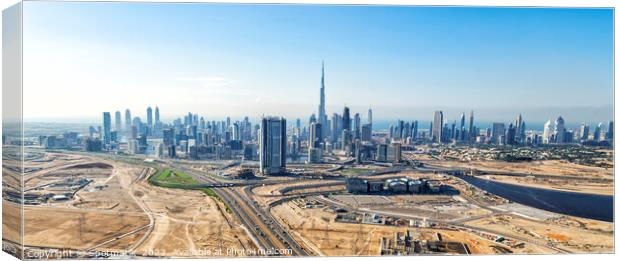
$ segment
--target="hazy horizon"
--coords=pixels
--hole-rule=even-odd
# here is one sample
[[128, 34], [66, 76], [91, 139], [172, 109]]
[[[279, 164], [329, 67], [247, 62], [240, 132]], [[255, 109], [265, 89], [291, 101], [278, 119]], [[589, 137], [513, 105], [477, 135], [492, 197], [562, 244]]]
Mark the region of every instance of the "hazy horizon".
[[[567, 114], [556, 114], [552, 108], [546, 111], [546, 109], [534, 109], [530, 108], [520, 113], [513, 113], [510, 109], [506, 109], [501, 113], [506, 117], [496, 118], [488, 118], [489, 112], [494, 115], [498, 113], [499, 108], [484, 108], [474, 111], [475, 124], [480, 128], [485, 128], [493, 122], [503, 122], [507, 124], [514, 121], [517, 115], [521, 114], [526, 124], [528, 129], [538, 130], [542, 130], [543, 124], [548, 120], [554, 121], [558, 116], [562, 116], [566, 122], [566, 127], [575, 128], [584, 122], [592, 126], [600, 122], [607, 124], [608, 121], [613, 120], [613, 115], [605, 116], [606, 112], [612, 114], [613, 108], [602, 107], [598, 108], [581, 108], [581, 114], [596, 114], [596, 117], [592, 117], [587, 121], [574, 120], [579, 117], [579, 111]], [[403, 120], [407, 122], [417, 120], [421, 126], [425, 126], [432, 121], [432, 117], [435, 110], [416, 108], [415, 113], [410, 113], [401, 117], [389, 118], [391, 117], [382, 117], [381, 111], [373, 107], [373, 122], [378, 123], [383, 127], [398, 120]], [[53, 123], [93, 124], [100, 125], [102, 121], [102, 111], [98, 115], [90, 117], [78, 118], [25, 118], [23, 122], [30, 123], [42, 123], [46, 122]], [[449, 124], [455, 121], [459, 122], [461, 113], [465, 113], [467, 125], [469, 121], [469, 114], [470, 110], [461, 110], [452, 108], [441, 110], [444, 114], [444, 118]], [[292, 116], [283, 114], [265, 114], [264, 116], [281, 116], [287, 119], [289, 125], [295, 124], [295, 120], [299, 118], [303, 124], [307, 124], [310, 116]], [[187, 113], [176, 115], [172, 115], [166, 112], [166, 108], [160, 108], [161, 120], [165, 123], [169, 123], [178, 118], [182, 119]], [[253, 123], [257, 123], [263, 115], [256, 115], [248, 114], [246, 115], [228, 115], [232, 121], [240, 121], [247, 116]], [[209, 121], [222, 121], [226, 119], [226, 116], [213, 115], [197, 112], [191, 112], [195, 113]], [[146, 121], [146, 106], [145, 109], [140, 111], [131, 110], [132, 118], [139, 117], [142, 121]], [[362, 111], [351, 110], [351, 117], [359, 113], [363, 123], [367, 122], [367, 109]], [[125, 121], [124, 114], [124, 110], [120, 110], [123, 125]], [[108, 110], [111, 114], [113, 123], [115, 110]], [[333, 112], [328, 111], [329, 119]], [[343, 112], [338, 111], [339, 115]], [[154, 113], [155, 107], [152, 107]], [[579, 108], [572, 108], [576, 110]]]

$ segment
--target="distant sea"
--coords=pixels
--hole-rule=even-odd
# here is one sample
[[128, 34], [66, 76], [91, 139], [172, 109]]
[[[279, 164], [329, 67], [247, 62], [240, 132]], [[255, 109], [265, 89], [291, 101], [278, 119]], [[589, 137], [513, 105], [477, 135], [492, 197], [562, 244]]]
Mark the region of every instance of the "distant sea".
[[[88, 134], [89, 126], [101, 126], [101, 123], [86, 122], [82, 123], [74, 122], [69, 123], [53, 122], [24, 122], [24, 132], [26, 136], [51, 135], [59, 135], [65, 132], [72, 131], [82, 134]], [[397, 120], [375, 120], [373, 123], [373, 129], [379, 131], [384, 130], [388, 130], [390, 126], [397, 126]], [[527, 130], [533, 130], [539, 132], [543, 132], [544, 122], [538, 122], [532, 123], [526, 122], [526, 126]], [[493, 123], [484, 121], [478, 122], [474, 121], [474, 124], [477, 128], [482, 129], [491, 128]], [[429, 129], [431, 120], [419, 121], [419, 129]], [[566, 128], [571, 129], [578, 129], [581, 123], [577, 123], [571, 124], [570, 122], [566, 124]], [[466, 127], [467, 129], [470, 123], [466, 120]], [[507, 127], [510, 122], [504, 122]], [[590, 125], [591, 129], [595, 126], [591, 123]], [[408, 123], [413, 121], [404, 121]], [[457, 121], [457, 127], [460, 125]]]

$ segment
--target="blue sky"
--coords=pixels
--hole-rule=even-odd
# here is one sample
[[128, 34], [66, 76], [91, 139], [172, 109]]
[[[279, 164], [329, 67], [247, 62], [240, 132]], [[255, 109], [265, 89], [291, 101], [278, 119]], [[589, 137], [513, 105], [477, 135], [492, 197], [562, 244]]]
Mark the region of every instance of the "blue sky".
[[[449, 120], [456, 119], [462, 111], [473, 109], [481, 120], [512, 120], [519, 111], [534, 122], [543, 122], [560, 114], [568, 121], [607, 121], [613, 116], [613, 9], [575, 9], [509, 8], [350, 6], [108, 3], [77, 3], [25, 2], [24, 53], [25, 115], [34, 118], [97, 118], [101, 112], [129, 109], [143, 113], [147, 105], [160, 105], [163, 117], [174, 117], [189, 111], [217, 118], [227, 115], [257, 117], [263, 114], [308, 118], [318, 107], [321, 60], [325, 60], [328, 113], [341, 112], [344, 104], [365, 116], [368, 107], [373, 106], [375, 119], [431, 119], [433, 110], [442, 109]], [[52, 101], [47, 98], [60, 92], [68, 94]]]

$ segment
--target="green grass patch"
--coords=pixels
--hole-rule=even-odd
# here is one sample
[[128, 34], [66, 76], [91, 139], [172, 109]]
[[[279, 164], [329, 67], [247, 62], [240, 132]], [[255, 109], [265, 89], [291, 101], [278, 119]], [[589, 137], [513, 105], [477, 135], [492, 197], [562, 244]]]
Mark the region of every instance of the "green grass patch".
[[156, 174], [152, 176], [149, 180], [152, 184], [164, 187], [192, 189], [195, 188], [191, 185], [196, 185], [200, 184], [189, 175], [185, 173], [178, 170], [175, 170], [167, 168], [161, 171], [159, 169]]

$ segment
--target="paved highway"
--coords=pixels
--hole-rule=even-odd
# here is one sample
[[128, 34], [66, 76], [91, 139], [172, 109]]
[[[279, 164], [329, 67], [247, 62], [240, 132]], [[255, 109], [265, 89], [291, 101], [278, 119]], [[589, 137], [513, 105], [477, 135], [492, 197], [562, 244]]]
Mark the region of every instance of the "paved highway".
[[[253, 204], [254, 200], [250, 199], [248, 194], [237, 192], [234, 188], [218, 187], [213, 189], [231, 209], [234, 215], [243, 223], [260, 245], [260, 248], [276, 255], [282, 255], [305, 256], [310, 254], [306, 250], [288, 235], [288, 232], [280, 227], [271, 214], [265, 211], [260, 206]], [[185, 172], [196, 180], [207, 184], [221, 183], [203, 173], [199, 173], [193, 169], [187, 168], [179, 164], [174, 166]]]

